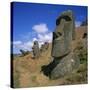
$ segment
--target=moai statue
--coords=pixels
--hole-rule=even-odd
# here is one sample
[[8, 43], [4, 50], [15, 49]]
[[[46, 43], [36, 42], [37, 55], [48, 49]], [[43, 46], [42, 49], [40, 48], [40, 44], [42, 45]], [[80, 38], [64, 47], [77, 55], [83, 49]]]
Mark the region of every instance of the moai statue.
[[24, 56], [29, 54], [29, 51], [25, 51], [21, 49], [20, 48], [21, 56]]
[[79, 63], [79, 59], [76, 54], [73, 53], [72, 48], [72, 44], [71, 46], [72, 40], [76, 39], [75, 38], [75, 23], [73, 14], [71, 10], [66, 11], [62, 12], [60, 16], [57, 18], [56, 23], [56, 28], [54, 32], [53, 33], [53, 38], [52, 47], [51, 56], [53, 57], [53, 61], [48, 65], [46, 66], [42, 66], [42, 70], [46, 76], [48, 76], [52, 79], [60, 78], [61, 77], [67, 75], [77, 68], [78, 68], [80, 61]]
[[40, 50], [41, 54], [43, 52], [44, 44], [42, 44]]
[[40, 48], [40, 56], [43, 56], [43, 52], [45, 51], [44, 48], [44, 44], [42, 44]]
[[49, 47], [49, 43], [47, 42], [44, 43], [45, 47], [45, 49], [46, 51]]
[[20, 50], [20, 51], [23, 57], [24, 55], [25, 57], [25, 51], [21, 49]]
[[40, 49], [41, 53], [46, 51], [49, 47], [49, 43], [48, 42], [44, 42], [46, 43], [42, 44]]
[[32, 48], [33, 50], [33, 54], [35, 59], [38, 59], [40, 55], [40, 53], [38, 41], [34, 41], [34, 44]]
[[69, 53], [70, 53], [70, 52], [72, 48], [71, 47], [71, 42], [73, 38], [74, 40], [75, 36], [75, 27], [74, 20], [73, 16], [72, 11], [69, 10], [64, 12], [58, 17], [60, 18], [57, 18], [56, 23], [56, 29], [54, 33], [53, 31], [53, 41], [52, 48], [53, 46], [52, 51], [52, 56], [55, 57], [60, 57], [65, 55]]

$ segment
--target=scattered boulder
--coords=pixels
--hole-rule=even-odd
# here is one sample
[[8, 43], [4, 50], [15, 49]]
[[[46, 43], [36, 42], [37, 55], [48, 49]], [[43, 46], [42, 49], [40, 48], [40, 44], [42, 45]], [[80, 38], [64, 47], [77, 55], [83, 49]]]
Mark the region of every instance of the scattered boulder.
[[72, 73], [73, 71], [78, 69], [80, 62], [79, 57], [75, 54], [69, 53], [71, 54], [69, 54], [60, 60], [59, 64], [57, 64], [57, 66], [52, 70], [50, 78], [53, 79], [59, 78], [67, 75]]

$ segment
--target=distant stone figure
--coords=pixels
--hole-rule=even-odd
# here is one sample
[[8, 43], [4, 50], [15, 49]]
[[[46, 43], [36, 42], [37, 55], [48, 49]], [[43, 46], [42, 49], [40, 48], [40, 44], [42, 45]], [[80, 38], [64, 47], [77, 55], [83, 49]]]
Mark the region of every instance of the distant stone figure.
[[79, 67], [79, 63], [80, 63], [79, 59], [76, 54], [75, 55], [73, 51], [72, 53], [72, 47], [71, 43], [73, 39], [74, 41], [75, 37], [75, 23], [73, 14], [71, 10], [66, 11], [62, 12], [60, 16], [57, 18], [56, 23], [56, 28], [54, 32], [53, 33], [53, 38], [52, 47], [51, 56], [53, 57], [53, 61], [48, 65], [46, 66], [42, 66], [42, 70], [46, 76], [48, 76], [52, 79], [60, 78], [61, 77], [67, 75]]
[[46, 43], [42, 44], [40, 49], [41, 53], [46, 51], [49, 47], [49, 43], [48, 42], [44, 42]]
[[44, 43], [45, 47], [46, 51], [49, 47], [49, 43], [47, 42], [46, 42]]
[[26, 55], [29, 54], [29, 51], [25, 51], [21, 49], [20, 50], [20, 51], [23, 57], [24, 56]]
[[40, 50], [41, 53], [44, 52], [44, 44], [42, 44]]
[[38, 41], [34, 41], [34, 44], [32, 48], [34, 57], [35, 59], [39, 58], [40, 54], [39, 46]]

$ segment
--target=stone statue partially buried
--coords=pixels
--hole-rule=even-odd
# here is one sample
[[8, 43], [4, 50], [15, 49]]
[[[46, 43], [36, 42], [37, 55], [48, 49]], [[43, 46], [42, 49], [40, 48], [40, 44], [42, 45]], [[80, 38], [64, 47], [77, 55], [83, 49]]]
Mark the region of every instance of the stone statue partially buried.
[[34, 41], [34, 44], [32, 48], [33, 52], [33, 55], [35, 59], [38, 59], [40, 55], [40, 53], [38, 41]]
[[42, 66], [42, 70], [46, 76], [48, 76], [52, 79], [60, 78], [61, 77], [66, 75], [70, 73], [77, 68], [78, 68], [80, 61], [79, 63], [79, 59], [76, 54], [74, 54], [72, 50], [72, 46], [71, 44], [73, 39], [75, 39], [75, 23], [73, 14], [71, 10], [66, 11], [62, 12], [60, 16], [57, 18], [56, 23], [56, 28], [54, 32], [53, 33], [53, 38], [52, 47], [51, 56], [53, 57], [53, 61], [48, 65], [46, 66]]

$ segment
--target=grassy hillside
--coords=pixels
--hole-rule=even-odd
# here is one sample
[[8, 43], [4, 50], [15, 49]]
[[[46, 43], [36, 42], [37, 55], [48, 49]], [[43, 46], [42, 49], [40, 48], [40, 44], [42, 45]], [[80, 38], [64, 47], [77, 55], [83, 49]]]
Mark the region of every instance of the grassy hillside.
[[31, 87], [35, 86], [33, 87], [42, 86], [49, 86], [53, 85], [54, 86], [59, 85], [74, 84], [82, 84], [87, 83], [87, 49], [85, 48], [81, 49], [79, 48], [83, 46], [81, 46], [84, 41], [83, 40], [85, 39], [82, 39], [84, 33], [87, 32], [87, 27], [85, 26], [81, 26], [83, 27], [76, 28], [76, 40], [75, 40], [72, 42], [73, 50], [75, 50], [75, 52], [77, 52], [80, 58], [80, 59], [82, 62], [80, 65], [79, 70], [78, 68], [77, 72], [74, 72], [68, 76], [58, 79], [54, 80], [51, 80], [47, 77], [41, 72], [41, 66], [49, 64], [52, 60], [51, 53], [51, 49], [52, 47], [50, 43], [49, 49], [46, 52], [42, 53], [42, 54], [39, 59], [36, 59], [38, 60], [32, 58], [32, 53], [29, 53], [28, 55], [20, 57], [21, 56], [14, 58], [13, 63], [13, 70], [14, 68], [13, 72], [14, 86], [15, 87]]

